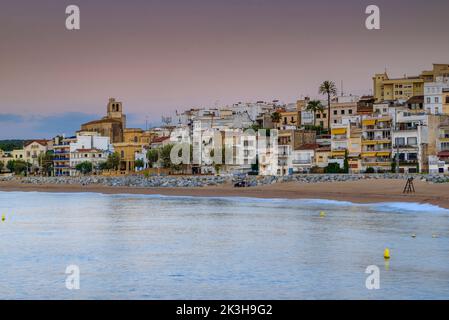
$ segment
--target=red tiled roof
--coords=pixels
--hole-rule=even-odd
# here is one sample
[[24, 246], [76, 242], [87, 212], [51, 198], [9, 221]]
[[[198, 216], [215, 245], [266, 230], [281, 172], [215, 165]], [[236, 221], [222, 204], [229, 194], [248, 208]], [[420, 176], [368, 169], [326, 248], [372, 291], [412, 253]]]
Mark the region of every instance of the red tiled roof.
[[50, 140], [41, 139], [37, 139], [39, 140], [31, 140], [26, 142], [25, 145], [26, 146], [27, 146], [35, 142], [43, 146], [47, 146], [47, 145], [49, 141]]
[[155, 137], [152, 141], [151, 143], [160, 143], [168, 139], [170, 139], [170, 137], [166, 137], [164, 136], [162, 137]]

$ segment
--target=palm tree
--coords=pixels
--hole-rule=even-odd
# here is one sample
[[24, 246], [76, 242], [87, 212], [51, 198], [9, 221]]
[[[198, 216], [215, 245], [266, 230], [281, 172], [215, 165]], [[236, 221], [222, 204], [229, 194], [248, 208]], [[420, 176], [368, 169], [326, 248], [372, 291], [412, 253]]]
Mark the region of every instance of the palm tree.
[[281, 119], [281, 115], [280, 113], [276, 111], [277, 112], [274, 112], [271, 116], [271, 121], [274, 123], [279, 123]]
[[306, 110], [312, 112], [314, 117], [314, 126], [316, 126], [316, 113], [325, 111], [323, 106], [319, 100], [312, 100], [310, 101], [309, 101], [306, 107]]
[[337, 94], [337, 89], [335, 83], [332, 81], [325, 81], [320, 85], [319, 92], [319, 93], [323, 95], [327, 95], [328, 105], [328, 116], [327, 114], [328, 120], [328, 130], [330, 130], [330, 126], [331, 120], [330, 122], [331, 116], [331, 96], [336, 96]]

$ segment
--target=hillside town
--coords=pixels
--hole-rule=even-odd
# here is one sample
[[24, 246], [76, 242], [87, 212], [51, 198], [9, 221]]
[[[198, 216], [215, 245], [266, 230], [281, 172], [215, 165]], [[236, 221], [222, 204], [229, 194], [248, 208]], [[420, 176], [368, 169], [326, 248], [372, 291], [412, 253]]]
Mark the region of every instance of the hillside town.
[[[416, 173], [449, 174], [449, 64], [434, 64], [431, 71], [422, 71], [421, 75], [392, 78], [386, 72], [373, 75], [372, 95], [357, 96], [338, 92], [336, 84], [326, 80], [317, 90], [323, 100], [314, 100], [306, 96], [291, 103], [276, 101], [238, 102], [232, 105], [189, 109], [163, 118], [161, 127], [146, 129], [128, 127], [123, 103], [111, 97], [107, 103], [106, 115], [100, 119], [81, 124], [79, 130], [70, 136], [59, 135], [49, 139], [37, 139], [24, 142], [22, 147], [9, 150], [0, 150], [0, 172], [7, 175], [77, 176], [84, 175], [125, 175], [138, 173], [148, 175], [206, 175], [245, 174], [265, 176], [286, 176], [301, 173]], [[173, 161], [173, 150], [179, 144], [181, 151], [190, 155], [179, 163]]]

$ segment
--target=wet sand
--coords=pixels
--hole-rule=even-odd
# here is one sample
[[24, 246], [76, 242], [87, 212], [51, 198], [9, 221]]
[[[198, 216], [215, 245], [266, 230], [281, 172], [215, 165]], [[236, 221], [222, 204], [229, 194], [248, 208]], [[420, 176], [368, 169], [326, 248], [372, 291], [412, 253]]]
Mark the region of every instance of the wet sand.
[[293, 182], [246, 188], [234, 188], [230, 183], [219, 186], [195, 188], [151, 188], [129, 187], [114, 187], [98, 185], [66, 185], [44, 184], [40, 185], [20, 183], [16, 181], [8, 182], [0, 182], [0, 191], [19, 191], [28, 192], [32, 191], [47, 192], [92, 192], [108, 194], [154, 194], [178, 196], [225, 197], [239, 197], [274, 198], [297, 199], [324, 199], [346, 201], [357, 203], [405, 202], [428, 203], [449, 209], [449, 184], [432, 184], [425, 182], [415, 181], [416, 194], [402, 194], [406, 180], [366, 180], [342, 182], [318, 183], [304, 184]]

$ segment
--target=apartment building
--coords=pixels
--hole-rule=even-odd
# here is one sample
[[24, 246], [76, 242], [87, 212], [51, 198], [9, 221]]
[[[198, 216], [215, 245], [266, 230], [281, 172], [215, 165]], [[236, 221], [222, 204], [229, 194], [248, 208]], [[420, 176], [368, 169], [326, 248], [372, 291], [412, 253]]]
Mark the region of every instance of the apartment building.
[[429, 173], [440, 173], [449, 174], [449, 117], [443, 118], [438, 126], [436, 139], [436, 155], [429, 155]]
[[389, 78], [387, 72], [376, 74], [373, 78], [373, 90], [375, 101], [378, 102], [400, 100], [405, 101], [414, 96], [419, 96], [424, 95], [424, 84], [430, 82], [435, 82], [438, 77], [449, 77], [449, 64], [433, 64], [433, 69], [430, 71], [424, 71], [418, 76], [413, 76], [409, 77], [405, 75], [400, 78]]
[[77, 165], [83, 162], [88, 162], [92, 163], [93, 171], [98, 171], [98, 166], [103, 162], [107, 161], [108, 155], [112, 153], [113, 151], [109, 136], [102, 136], [96, 132], [78, 132], [75, 139], [70, 142], [69, 146], [70, 158], [69, 156], [70, 176], [76, 176], [80, 174], [76, 169]]
[[425, 83], [424, 96], [424, 110], [431, 114], [442, 114], [449, 110], [447, 108], [443, 108], [443, 105], [447, 103], [446, 100], [446, 93], [449, 92], [449, 78], [445, 78], [439, 77], [436, 82]]
[[392, 151], [392, 160], [397, 171], [401, 173], [415, 173], [424, 171], [427, 167], [428, 123], [428, 115], [424, 113], [414, 113], [407, 111], [398, 111], [395, 117], [395, 122], [392, 133], [392, 140], [393, 144]]
[[43, 155], [48, 151], [48, 147], [49, 141], [47, 140], [32, 140], [25, 143], [24, 148], [24, 158], [23, 160], [31, 164], [31, 170], [36, 170], [41, 167], [40, 160]]
[[376, 172], [385, 172], [391, 170], [391, 159], [392, 145], [391, 141], [392, 119], [390, 116], [380, 116], [376, 117], [366, 118], [362, 120], [362, 134], [361, 141], [362, 145], [361, 156], [361, 168], [364, 173], [371, 168]]
[[76, 136], [68, 137], [60, 136], [56, 136], [53, 140], [53, 147], [54, 151], [53, 164], [54, 176], [70, 176], [70, 144], [76, 142]]

